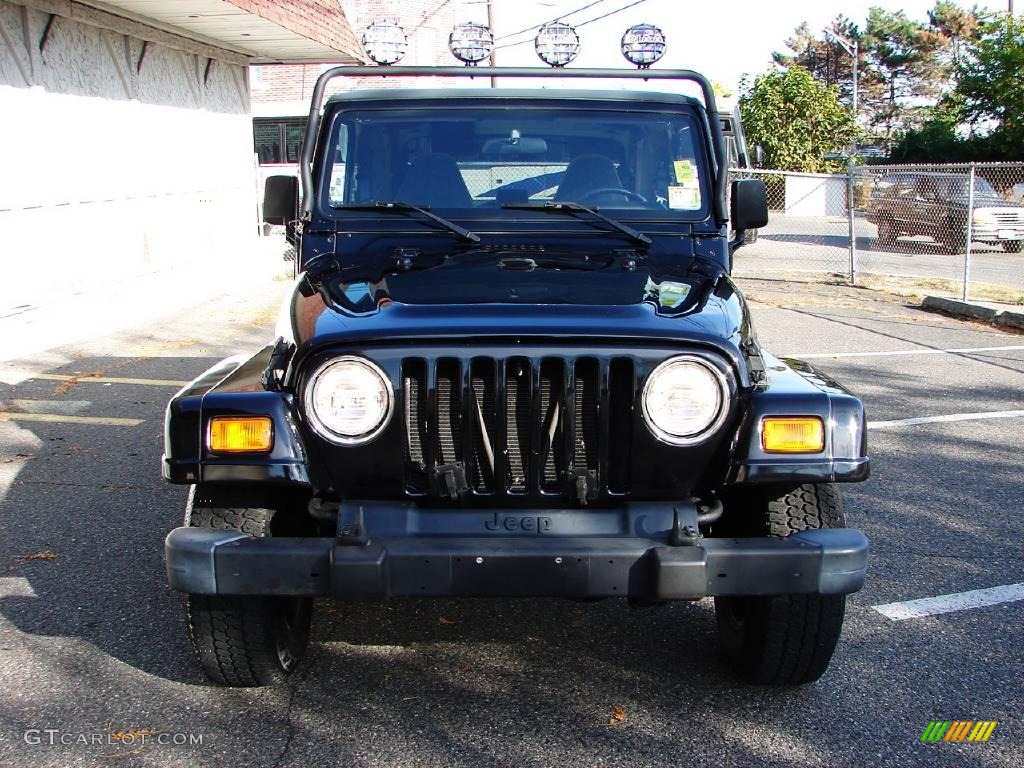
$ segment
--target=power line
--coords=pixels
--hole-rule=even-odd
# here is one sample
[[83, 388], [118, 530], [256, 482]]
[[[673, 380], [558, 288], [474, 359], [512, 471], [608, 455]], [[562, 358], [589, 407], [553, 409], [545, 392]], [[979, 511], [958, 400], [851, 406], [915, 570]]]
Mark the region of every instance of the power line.
[[[647, 2], [647, 0], [634, 0], [633, 2], [582, 22], [573, 25], [576, 29], [619, 13], [642, 3]], [[515, 47], [532, 42], [529, 38], [517, 42], [507, 43], [503, 45], [496, 46], [496, 50], [501, 49]], [[537, 25], [537, 27], [532, 27], [524, 31], [529, 31], [544, 25]], [[598, 1], [589, 5], [595, 5], [603, 0], [596, 0]], [[512, 33], [516, 35], [521, 33]], [[583, 8], [577, 10], [583, 10]]]
[[647, 1], [648, 0], [635, 0], [635, 1], [619, 8], [608, 12], [604, 14], [576, 24], [575, 27], [578, 28], [611, 16]]
[[495, 38], [496, 41], [502, 40], [532, 31], [550, 23], [556, 22], [597, 5], [608, 1], [606, 0], [591, 0], [593, 1], [571, 11], [559, 15], [553, 18], [511, 33], [504, 34]]

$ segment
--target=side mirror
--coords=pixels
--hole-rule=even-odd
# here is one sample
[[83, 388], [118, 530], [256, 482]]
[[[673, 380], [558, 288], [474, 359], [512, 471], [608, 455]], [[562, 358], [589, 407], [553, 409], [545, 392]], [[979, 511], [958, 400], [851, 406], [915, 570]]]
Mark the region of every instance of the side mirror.
[[766, 187], [764, 181], [759, 179], [738, 179], [732, 182], [731, 205], [732, 228], [737, 232], [764, 227], [768, 222], [768, 208]]
[[298, 199], [299, 185], [297, 176], [277, 175], [266, 178], [263, 202], [263, 221], [269, 224], [283, 226], [298, 218]]
[[732, 263], [732, 252], [748, 242], [746, 230], [755, 230], [766, 225], [768, 221], [767, 193], [765, 183], [759, 179], [738, 179], [732, 182], [731, 195], [731, 226], [734, 232], [734, 239], [729, 242], [730, 262], [730, 271]]

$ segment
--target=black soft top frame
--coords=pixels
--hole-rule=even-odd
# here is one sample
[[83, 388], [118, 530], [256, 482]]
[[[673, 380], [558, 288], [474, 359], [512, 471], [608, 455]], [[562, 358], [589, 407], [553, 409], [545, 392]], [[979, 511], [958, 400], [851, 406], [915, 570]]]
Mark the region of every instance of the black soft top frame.
[[708, 119], [715, 165], [714, 189], [715, 217], [721, 226], [729, 220], [726, 202], [726, 187], [727, 167], [724, 141], [712, 84], [703, 75], [691, 70], [633, 70], [581, 68], [577, 69], [532, 67], [398, 66], [339, 66], [327, 70], [321, 74], [315, 85], [301, 153], [300, 170], [303, 188], [302, 217], [308, 221], [313, 209], [313, 193], [312, 162], [320, 121], [320, 114], [325, 89], [328, 82], [337, 77], [435, 77], [439, 76], [481, 78], [500, 77], [523, 78], [565, 78], [690, 81], [697, 84], [702, 92]]

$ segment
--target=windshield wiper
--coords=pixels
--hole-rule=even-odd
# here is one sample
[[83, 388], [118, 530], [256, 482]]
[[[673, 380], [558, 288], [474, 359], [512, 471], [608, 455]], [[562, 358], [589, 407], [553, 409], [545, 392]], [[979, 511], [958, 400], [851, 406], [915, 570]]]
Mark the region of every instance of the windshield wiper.
[[648, 246], [653, 242], [648, 235], [642, 233], [623, 223], [610, 218], [593, 208], [574, 202], [539, 202], [502, 203], [501, 208], [506, 209], [539, 210], [574, 213], [586, 213], [608, 224], [635, 241]]
[[473, 243], [480, 243], [480, 237], [473, 232], [435, 214], [425, 208], [401, 201], [380, 201], [371, 203], [342, 205], [336, 208], [342, 210], [373, 210], [387, 212], [416, 212], [434, 222], [463, 239]]

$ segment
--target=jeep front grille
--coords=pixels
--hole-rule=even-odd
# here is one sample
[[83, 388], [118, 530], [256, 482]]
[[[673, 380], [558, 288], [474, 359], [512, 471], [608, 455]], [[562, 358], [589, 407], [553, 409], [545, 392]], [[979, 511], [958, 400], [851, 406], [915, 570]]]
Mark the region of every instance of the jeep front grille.
[[409, 495], [454, 500], [465, 495], [523, 497], [563, 496], [584, 505], [603, 496], [627, 494], [636, 394], [635, 368], [631, 357], [528, 358], [515, 356], [506, 358], [406, 358], [401, 362], [404, 409], [405, 490]]

